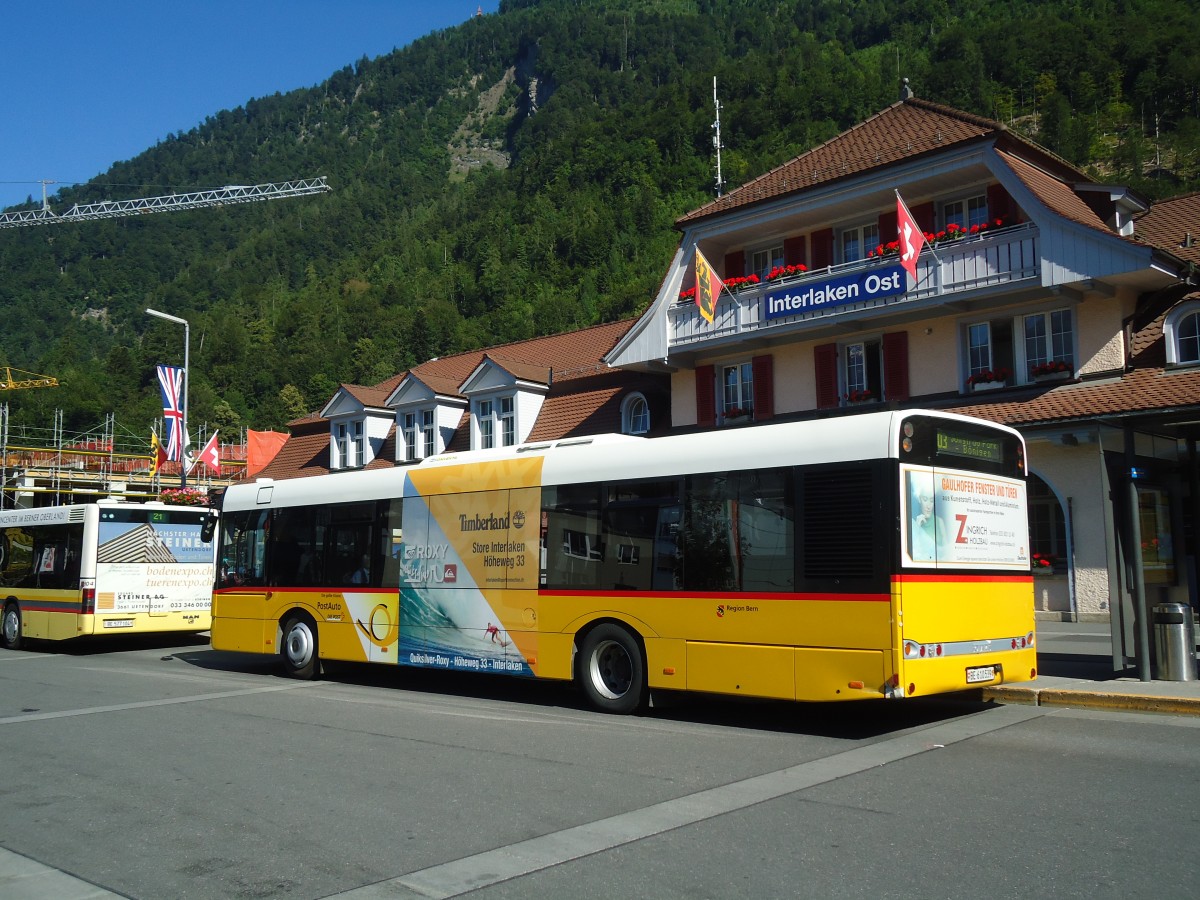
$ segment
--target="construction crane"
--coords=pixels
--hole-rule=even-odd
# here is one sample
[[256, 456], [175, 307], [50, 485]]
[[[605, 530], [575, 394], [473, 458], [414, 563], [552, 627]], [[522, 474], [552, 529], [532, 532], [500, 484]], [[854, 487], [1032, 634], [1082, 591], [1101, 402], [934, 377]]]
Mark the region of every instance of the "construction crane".
[[45, 186], [55, 182], [43, 182], [43, 200], [41, 209], [4, 213], [0, 213], [0, 228], [63, 223], [131, 216], [163, 211], [183, 210], [303, 196], [327, 192], [331, 190], [324, 175], [313, 178], [279, 183], [269, 183], [254, 185], [229, 185], [219, 188], [188, 193], [121, 201], [106, 201], [89, 204], [77, 204], [61, 215], [54, 212], [47, 201]]
[[[0, 391], [50, 387], [55, 387], [59, 385], [57, 378], [3, 366], [4, 376], [3, 381], [0, 381]], [[14, 372], [21, 376], [29, 376], [25, 378], [16, 379], [12, 376]]]

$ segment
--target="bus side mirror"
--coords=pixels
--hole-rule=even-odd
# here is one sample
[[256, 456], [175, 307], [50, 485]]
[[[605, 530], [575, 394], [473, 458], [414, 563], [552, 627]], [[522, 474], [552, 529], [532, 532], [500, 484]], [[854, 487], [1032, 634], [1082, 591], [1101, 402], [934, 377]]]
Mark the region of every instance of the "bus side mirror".
[[212, 542], [219, 518], [216, 512], [210, 510], [202, 524], [200, 535], [202, 542], [207, 543]]

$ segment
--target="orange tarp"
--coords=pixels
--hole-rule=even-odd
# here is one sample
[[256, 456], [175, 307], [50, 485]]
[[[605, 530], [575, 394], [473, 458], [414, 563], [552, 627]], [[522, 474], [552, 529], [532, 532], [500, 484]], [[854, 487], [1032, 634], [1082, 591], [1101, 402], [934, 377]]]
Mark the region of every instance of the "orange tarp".
[[265, 432], [256, 432], [250, 429], [247, 433], [247, 477], [251, 478], [273, 460], [288, 438], [287, 433]]

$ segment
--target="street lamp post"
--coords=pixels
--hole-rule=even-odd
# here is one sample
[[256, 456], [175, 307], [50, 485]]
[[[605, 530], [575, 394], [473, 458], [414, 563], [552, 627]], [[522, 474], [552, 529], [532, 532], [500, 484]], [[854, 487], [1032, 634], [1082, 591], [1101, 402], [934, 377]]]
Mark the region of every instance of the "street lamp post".
[[181, 403], [181, 427], [182, 431], [180, 438], [181, 488], [186, 487], [187, 483], [187, 471], [186, 448], [189, 433], [187, 427], [188, 397], [190, 354], [190, 326], [186, 319], [148, 308], [144, 311], [150, 315], [178, 324], [183, 325], [185, 337], [185, 350], [183, 372], [183, 385]]

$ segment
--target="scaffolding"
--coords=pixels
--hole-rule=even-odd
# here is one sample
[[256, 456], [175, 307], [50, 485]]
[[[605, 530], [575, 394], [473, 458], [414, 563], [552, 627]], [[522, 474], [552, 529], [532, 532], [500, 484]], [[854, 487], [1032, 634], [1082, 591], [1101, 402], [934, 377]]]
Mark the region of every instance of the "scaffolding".
[[[65, 428], [63, 411], [56, 408], [51, 428], [12, 424], [7, 404], [0, 404], [0, 510], [64, 504], [107, 498], [138, 500], [156, 499], [164, 488], [177, 487], [181, 480], [181, 462], [166, 462], [154, 473], [149, 435], [141, 436], [119, 427], [114, 413], [107, 414], [102, 425], [88, 432], [68, 433]], [[209, 492], [220, 490], [244, 476], [246, 461], [246, 436], [242, 432], [237, 442], [220, 444], [220, 472], [215, 475], [202, 465], [188, 473], [188, 485]], [[161, 421], [155, 423], [155, 431], [161, 431]]]

